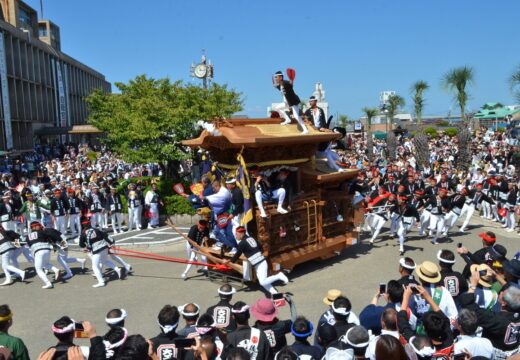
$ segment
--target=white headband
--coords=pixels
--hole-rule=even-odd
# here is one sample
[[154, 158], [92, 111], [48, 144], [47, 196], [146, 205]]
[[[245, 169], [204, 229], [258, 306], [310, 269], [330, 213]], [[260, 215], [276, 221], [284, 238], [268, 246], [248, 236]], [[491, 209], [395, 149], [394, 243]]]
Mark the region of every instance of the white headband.
[[179, 322], [177, 322], [171, 325], [163, 325], [159, 323], [158, 324], [161, 329], [162, 329], [165, 334], [170, 333], [172, 331], [177, 328]]
[[243, 313], [247, 311], [250, 307], [248, 305], [245, 305], [241, 308], [236, 310], [234, 309], [231, 310], [233, 314], [234, 313]]
[[370, 341], [370, 339], [366, 342], [357, 344], [353, 343], [348, 339], [348, 336], [349, 332], [355, 327], [351, 327], [346, 333], [345, 336], [342, 336], [344, 342], [353, 347], [358, 348], [363, 348], [368, 346]]
[[63, 334], [71, 332], [75, 330], [75, 321], [71, 319], [72, 321], [73, 322], [63, 328], [58, 328], [53, 325], [51, 326], [53, 333], [58, 334]]
[[414, 346], [413, 341], [415, 338], [415, 336], [414, 336], [410, 338], [408, 343], [409, 343], [416, 354], [422, 357], [430, 357], [435, 353], [435, 349], [434, 349], [431, 347], [424, 347], [423, 349], [419, 350]]
[[455, 264], [456, 260], [448, 260], [441, 257], [442, 250], [439, 250], [437, 254], [437, 259], [441, 262], [448, 264]]
[[402, 257], [399, 261], [400, 265], [404, 268], [408, 269], [409, 270], [415, 270], [416, 266], [414, 263], [414, 265], [410, 265], [406, 264], [404, 257], [403, 259]]
[[232, 295], [236, 293], [236, 289], [232, 287], [231, 286], [231, 290], [227, 292], [226, 291], [222, 291], [219, 287], [218, 292], [221, 295], [227, 296], [225, 295]]
[[196, 304], [192, 304], [196, 307], [197, 310], [194, 312], [186, 312], [184, 311], [185, 307], [189, 304], [185, 304], [181, 306], [180, 305], [179, 310], [180, 314], [187, 317], [193, 317], [199, 315], [200, 311], [200, 306]]
[[116, 318], [105, 318], [105, 322], [110, 325], [114, 325], [126, 319], [127, 315], [127, 313], [124, 309], [120, 309], [121, 313], [121, 316]]
[[350, 314], [350, 311], [346, 311], [348, 310], [344, 307], [336, 308], [334, 305], [334, 303], [331, 304], [332, 308], [335, 313], [346, 316]]
[[127, 328], [122, 328], [124, 334], [123, 338], [119, 341], [113, 344], [106, 340], [103, 341], [103, 342], [105, 346], [106, 350], [109, 350], [120, 347], [122, 345], [123, 345], [126, 340], [128, 336], [128, 331], [125, 329]]

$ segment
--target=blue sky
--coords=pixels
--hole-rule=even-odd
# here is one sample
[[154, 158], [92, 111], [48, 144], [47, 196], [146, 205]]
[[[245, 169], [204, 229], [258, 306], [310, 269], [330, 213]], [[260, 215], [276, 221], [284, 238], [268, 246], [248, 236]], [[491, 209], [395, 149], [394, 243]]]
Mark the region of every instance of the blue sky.
[[[406, 109], [411, 110], [410, 85], [418, 79], [428, 81], [432, 88], [426, 93], [427, 103], [424, 114], [446, 114], [451, 107], [456, 111], [451, 95], [440, 87], [440, 79], [448, 69], [463, 65], [473, 66], [476, 75], [475, 84], [469, 90], [471, 97], [468, 108], [475, 109], [489, 101], [499, 101], [506, 104], [514, 103], [506, 80], [520, 64], [520, 49], [518, 45], [520, 0], [487, 1], [481, 0], [362, 0], [313, 1], [251, 0], [92, 0], [86, 1], [44, 0], [44, 16], [61, 26], [62, 50], [104, 74], [110, 82], [125, 82], [139, 74], [191, 81], [189, 65], [200, 59], [201, 49], [206, 49], [208, 57], [215, 65], [215, 82], [225, 83], [244, 94], [244, 112], [252, 117], [263, 117], [269, 104], [280, 100], [280, 96], [271, 86], [272, 72], [292, 67], [297, 70], [295, 89], [301, 98], [309, 98], [316, 82], [322, 82], [333, 114], [340, 113], [356, 118], [360, 116], [362, 106], [378, 106], [379, 91], [395, 90], [407, 99]], [[39, 11], [39, 0], [26, 0]]]

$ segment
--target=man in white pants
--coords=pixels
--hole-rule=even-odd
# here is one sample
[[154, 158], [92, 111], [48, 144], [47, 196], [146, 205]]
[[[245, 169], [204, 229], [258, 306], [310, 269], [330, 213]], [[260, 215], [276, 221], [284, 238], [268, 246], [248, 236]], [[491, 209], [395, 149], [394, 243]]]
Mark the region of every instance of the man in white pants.
[[276, 275], [268, 276], [268, 264], [262, 253], [262, 251], [257, 241], [251, 237], [247, 237], [245, 227], [241, 226], [236, 229], [235, 237], [238, 243], [237, 250], [234, 256], [230, 259], [224, 261], [223, 263], [226, 264], [237, 261], [243, 252], [248, 261], [255, 269], [256, 276], [260, 285], [268, 292], [271, 294], [279, 293], [271, 284], [277, 281], [282, 281], [285, 285], [289, 281], [286, 275], [282, 272], [278, 272]]
[[127, 193], [128, 215], [128, 231], [132, 230], [135, 223], [136, 230], [141, 230], [141, 199], [140, 192], [136, 191], [135, 184], [129, 184], [129, 189]]
[[[199, 245], [202, 245], [205, 240], [206, 242], [209, 238], [208, 222], [204, 220], [200, 220], [197, 224], [192, 226], [189, 231], [187, 237]], [[197, 260], [197, 254], [194, 250], [193, 246], [190, 242], [186, 241], [186, 247], [188, 258], [190, 262]], [[187, 264], [186, 268], [180, 276], [185, 280], [187, 280], [187, 275], [193, 264]], [[202, 262], [206, 263], [207, 261], [205, 256], [201, 255]], [[202, 271], [207, 273], [207, 266]]]
[[444, 228], [445, 222], [445, 215], [450, 205], [450, 201], [447, 197], [447, 189], [443, 188], [440, 188], [437, 195], [431, 196], [428, 202], [432, 207], [431, 211], [430, 220], [430, 230], [433, 234], [433, 239], [430, 241], [434, 244], [438, 244], [437, 240], [442, 234]]
[[277, 212], [281, 214], [286, 214], [288, 211], [283, 208], [283, 204], [286, 194], [286, 190], [282, 187], [273, 190], [267, 178], [261, 174], [256, 178], [255, 187], [255, 199], [260, 212], [261, 218], [267, 218], [267, 215], [263, 206], [263, 201], [268, 201], [272, 199], [278, 200]]
[[16, 266], [12, 266], [12, 261], [15, 251], [16, 247], [13, 243], [20, 238], [19, 234], [12, 231], [8, 230], [7, 231], [0, 227], [0, 251], [3, 273], [4, 271], [5, 280], [0, 286], [3, 286], [12, 284], [12, 277], [11, 273], [15, 273], [20, 277], [22, 282], [24, 281], [25, 277], [25, 271], [21, 270]]
[[115, 271], [119, 278], [121, 278], [121, 269], [117, 267], [107, 258], [108, 254], [108, 250], [111, 244], [109, 237], [106, 233], [98, 229], [91, 228], [89, 219], [81, 222], [84, 229], [80, 238], [79, 247], [91, 253], [92, 269], [96, 278], [98, 283], [91, 286], [95, 288], [106, 286], [101, 272], [103, 264]]
[[81, 232], [81, 224], [80, 222], [81, 210], [83, 206], [82, 201], [78, 198], [74, 189], [70, 187], [67, 191], [67, 198], [69, 205], [68, 213], [69, 217], [69, 228], [71, 235], [71, 239], [77, 239], [76, 244], [79, 240], [79, 236]]
[[60, 270], [50, 263], [50, 255], [53, 248], [51, 244], [52, 241], [50, 236], [48, 236], [46, 229], [43, 228], [42, 224], [37, 221], [32, 221], [30, 225], [31, 226], [31, 230], [27, 237], [27, 242], [34, 258], [36, 272], [38, 276], [44, 283], [43, 289], [49, 289], [54, 287], [48, 279], [44, 271], [44, 269], [53, 271], [55, 276], [55, 281], [59, 280]]
[[286, 112], [292, 110], [293, 115], [302, 128], [302, 134], [308, 134], [308, 130], [304, 122], [299, 113], [300, 111], [299, 107], [300, 101], [299, 97], [295, 94], [292, 83], [286, 80], [285, 81], [282, 71], [277, 71], [274, 75], [274, 82], [273, 86], [278, 89], [281, 93], [283, 97], [284, 102], [273, 107], [273, 110], [278, 112], [286, 120], [280, 125], [287, 125], [291, 123], [291, 120], [289, 116]]
[[107, 209], [110, 215], [113, 232], [114, 234], [118, 233], [122, 233], [122, 229], [121, 229], [123, 217], [122, 212], [122, 203], [120, 195], [117, 193], [117, 189], [114, 187], [110, 187], [110, 193], [107, 197]]
[[407, 204], [408, 198], [407, 196], [398, 196], [398, 204], [395, 208], [393, 212], [397, 214], [397, 233], [399, 240], [399, 246], [400, 256], [404, 255], [404, 244], [407, 234], [410, 230], [413, 224], [414, 217], [417, 222], [421, 221], [420, 220], [420, 216], [416, 208], [412, 206]]
[[60, 232], [66, 234], [66, 216], [68, 209], [68, 203], [62, 198], [62, 194], [61, 189], [57, 188], [54, 191], [54, 197], [51, 199], [50, 206], [51, 213], [54, 221], [54, 228]]
[[150, 218], [148, 226], [149, 229], [159, 227], [159, 205], [164, 205], [161, 199], [157, 189], [157, 184], [153, 183], [150, 190], [146, 193], [145, 200], [145, 206], [149, 209], [150, 213]]

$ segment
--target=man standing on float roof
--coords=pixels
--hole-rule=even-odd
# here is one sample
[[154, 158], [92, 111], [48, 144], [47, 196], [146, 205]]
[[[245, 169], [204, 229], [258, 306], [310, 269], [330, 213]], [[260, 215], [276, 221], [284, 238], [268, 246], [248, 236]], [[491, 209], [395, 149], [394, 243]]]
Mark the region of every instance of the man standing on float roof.
[[286, 112], [292, 109], [293, 115], [298, 122], [302, 128], [302, 134], [306, 134], [309, 132], [304, 122], [299, 113], [299, 108], [300, 100], [298, 96], [294, 92], [293, 86], [290, 81], [285, 80], [282, 71], [277, 71], [274, 75], [274, 81], [273, 86], [279, 90], [282, 94], [284, 102], [273, 107], [273, 110], [278, 112], [284, 117], [285, 121], [280, 125], [287, 125], [291, 123], [291, 120], [289, 116]]

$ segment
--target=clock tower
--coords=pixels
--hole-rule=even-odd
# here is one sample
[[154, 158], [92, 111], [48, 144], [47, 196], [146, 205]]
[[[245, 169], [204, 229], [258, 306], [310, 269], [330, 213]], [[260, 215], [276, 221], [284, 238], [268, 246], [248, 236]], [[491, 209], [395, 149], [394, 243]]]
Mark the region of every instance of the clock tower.
[[203, 81], [203, 87], [207, 89], [213, 79], [214, 71], [214, 67], [211, 63], [211, 61], [206, 59], [205, 51], [203, 48], [202, 53], [201, 62], [197, 64], [192, 63], [190, 72], [192, 77], [200, 79]]

